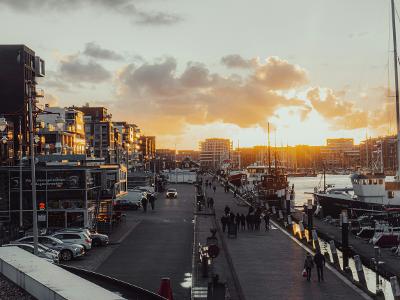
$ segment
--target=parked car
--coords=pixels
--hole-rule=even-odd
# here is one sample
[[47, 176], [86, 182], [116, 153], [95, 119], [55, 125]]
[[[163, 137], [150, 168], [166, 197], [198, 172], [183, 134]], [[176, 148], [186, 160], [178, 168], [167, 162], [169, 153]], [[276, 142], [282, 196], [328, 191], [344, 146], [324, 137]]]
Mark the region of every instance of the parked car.
[[[38, 252], [37, 256], [46, 260], [49, 262], [54, 263], [59, 263], [59, 253], [55, 253], [50, 249], [42, 245], [38, 244]], [[32, 244], [12, 243], [8, 244], [2, 245], [2, 247], [18, 247], [31, 253], [34, 254], [34, 245]]]
[[94, 230], [90, 230], [86, 228], [68, 228], [57, 231], [57, 233], [68, 232], [82, 232], [84, 233], [92, 239], [92, 245], [93, 247], [102, 246], [108, 245], [109, 241], [109, 239], [108, 235], [99, 233], [98, 232]]
[[[82, 256], [85, 254], [85, 250], [83, 246], [78, 244], [73, 244], [65, 243], [59, 239], [52, 236], [38, 236], [39, 243], [49, 248], [60, 252], [60, 259], [64, 261], [68, 261]], [[17, 240], [14, 242], [23, 243], [29, 243], [29, 244], [33, 243], [33, 236], [28, 236]]]
[[142, 191], [152, 195], [156, 198], [157, 196], [157, 192], [155, 192], [155, 188], [152, 186], [138, 186], [133, 189], [133, 191]]
[[178, 194], [176, 189], [172, 188], [169, 188], [166, 193], [166, 197], [169, 198], [177, 198]]
[[140, 208], [141, 206], [141, 201], [143, 198], [147, 198], [147, 193], [146, 191], [138, 190], [128, 190], [127, 194], [122, 196], [116, 200], [114, 201], [115, 207], [113, 207], [117, 210], [130, 210], [128, 209], [136, 210]]
[[59, 239], [65, 243], [82, 245], [85, 249], [86, 252], [92, 248], [92, 239], [86, 234], [82, 232], [70, 232], [64, 231], [66, 232], [58, 232], [53, 234], [52, 236]]

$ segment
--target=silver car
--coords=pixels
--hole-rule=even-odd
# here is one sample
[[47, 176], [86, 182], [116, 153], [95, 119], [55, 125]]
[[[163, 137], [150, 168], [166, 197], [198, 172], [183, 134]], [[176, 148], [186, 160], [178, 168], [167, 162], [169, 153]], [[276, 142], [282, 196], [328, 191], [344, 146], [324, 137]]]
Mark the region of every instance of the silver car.
[[[52, 263], [59, 263], [59, 253], [46, 247], [42, 245], [38, 244], [38, 254], [37, 256], [46, 260]], [[18, 247], [29, 252], [33, 254], [34, 252], [34, 248], [33, 244], [15, 243], [12, 243], [8, 244], [2, 245], [2, 247]]]
[[82, 232], [84, 233], [92, 239], [92, 246], [95, 247], [100, 246], [104, 246], [109, 244], [109, 239], [108, 235], [103, 234], [99, 233], [94, 230], [90, 230], [87, 228], [66, 228], [58, 231], [55, 233], [76, 232]]
[[[72, 259], [80, 257], [84, 255], [85, 251], [83, 246], [77, 244], [73, 244], [65, 243], [58, 239], [54, 237], [50, 236], [38, 236], [39, 243], [49, 248], [60, 252], [60, 259], [64, 261], [68, 261]], [[28, 236], [20, 239], [15, 242], [22, 243], [29, 243], [29, 244], [33, 243], [33, 236]]]

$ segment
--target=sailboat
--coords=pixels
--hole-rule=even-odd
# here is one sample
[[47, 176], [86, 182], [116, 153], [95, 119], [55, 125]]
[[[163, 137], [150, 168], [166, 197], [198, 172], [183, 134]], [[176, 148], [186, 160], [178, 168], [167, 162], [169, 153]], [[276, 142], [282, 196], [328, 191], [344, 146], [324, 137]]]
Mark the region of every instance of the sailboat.
[[394, 181], [388, 181], [383, 171], [383, 164], [379, 170], [373, 170], [372, 172], [356, 173], [350, 176], [353, 189], [346, 188], [342, 189], [336, 188], [325, 188], [321, 191], [315, 190], [313, 194], [315, 203], [317, 206], [317, 211], [324, 216], [330, 216], [336, 219], [343, 210], [347, 210], [350, 214], [362, 211], [369, 213], [382, 211], [400, 211], [400, 126], [399, 103], [398, 68], [398, 62], [395, 19], [395, 9], [394, 0], [391, 0], [391, 10], [394, 54], [393, 59], [394, 67], [397, 129], [397, 173]]

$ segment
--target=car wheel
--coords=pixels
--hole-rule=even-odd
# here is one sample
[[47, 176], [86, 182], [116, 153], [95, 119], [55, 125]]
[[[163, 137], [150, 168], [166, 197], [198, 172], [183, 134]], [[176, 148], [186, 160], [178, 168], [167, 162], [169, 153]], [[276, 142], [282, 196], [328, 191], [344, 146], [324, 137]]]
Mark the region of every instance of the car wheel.
[[71, 251], [69, 250], [63, 250], [61, 253], [61, 259], [64, 261], [70, 261], [73, 257], [73, 255]]
[[92, 246], [95, 247], [101, 246], [101, 240], [99, 239], [93, 239], [92, 242]]

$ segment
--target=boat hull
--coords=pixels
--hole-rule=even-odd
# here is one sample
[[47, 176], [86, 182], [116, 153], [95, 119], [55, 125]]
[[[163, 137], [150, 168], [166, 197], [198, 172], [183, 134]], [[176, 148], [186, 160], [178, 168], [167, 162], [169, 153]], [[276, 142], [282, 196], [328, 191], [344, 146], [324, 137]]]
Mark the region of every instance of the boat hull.
[[[381, 204], [375, 203], [371, 203], [363, 202], [351, 199], [347, 199], [331, 196], [328, 194], [314, 194], [315, 202], [319, 204], [322, 209], [322, 216], [325, 217], [330, 216], [333, 218], [339, 218], [339, 216], [343, 210], [347, 210], [350, 217], [355, 216], [359, 210], [363, 210], [385, 211], [388, 207]], [[391, 205], [390, 208], [400, 208], [400, 205]], [[359, 212], [362, 213], [362, 211]]]

